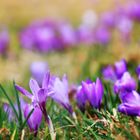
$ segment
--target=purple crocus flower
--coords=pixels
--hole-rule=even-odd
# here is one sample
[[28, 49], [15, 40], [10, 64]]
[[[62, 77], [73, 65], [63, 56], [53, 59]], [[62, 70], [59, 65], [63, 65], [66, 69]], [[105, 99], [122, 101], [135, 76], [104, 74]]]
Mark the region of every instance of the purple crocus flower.
[[100, 108], [101, 103], [103, 95], [103, 86], [99, 78], [98, 77], [95, 84], [95, 82], [91, 83], [88, 83], [83, 81], [82, 84], [83, 90], [86, 95], [88, 100], [92, 106], [96, 108]]
[[31, 106], [33, 105], [27, 104], [24, 110], [24, 115], [26, 119], [33, 108], [34, 109], [33, 113], [32, 113], [27, 122], [29, 127], [31, 131], [34, 131], [35, 136], [37, 133], [37, 131], [39, 127], [42, 120], [42, 112], [40, 108], [41, 107], [36, 106], [36, 107]]
[[9, 46], [9, 35], [7, 30], [4, 30], [0, 32], [0, 54], [5, 54], [7, 49]]
[[36, 80], [32, 79], [30, 80], [29, 85], [32, 92], [32, 94], [22, 87], [18, 86], [20, 85], [15, 85], [16, 89], [22, 93], [24, 95], [31, 99], [32, 103], [33, 106], [36, 107], [40, 107], [40, 109], [41, 109], [46, 121], [47, 121], [47, 122], [49, 126], [49, 118], [47, 114], [46, 107], [46, 103], [47, 97], [51, 95], [53, 93], [50, 89], [49, 86], [50, 78], [50, 74], [48, 71], [44, 77], [42, 84], [42, 87], [40, 88]]
[[136, 72], [138, 76], [139, 81], [140, 79], [140, 65], [136, 68]]
[[123, 113], [127, 115], [136, 116], [140, 116], [140, 96], [136, 91], [132, 91], [132, 92], [125, 94], [125, 96], [123, 96], [122, 102], [123, 103], [118, 106], [118, 111]]
[[108, 81], [115, 82], [117, 79], [116, 74], [112, 66], [110, 65], [106, 66], [108, 67], [103, 68], [102, 72], [104, 79]]
[[73, 112], [72, 106], [70, 104], [69, 97], [68, 92], [69, 94], [69, 90], [68, 81], [66, 76], [65, 74], [62, 78], [62, 81], [59, 77], [55, 77], [52, 84], [52, 91], [55, 93], [51, 95], [51, 98], [55, 101], [60, 104], [67, 110], [68, 110], [68, 111], [71, 115]]
[[43, 78], [46, 72], [47, 70], [48, 72], [48, 64], [45, 62], [37, 61], [39, 62], [33, 62], [30, 66], [30, 71], [33, 78], [36, 79], [40, 86], [42, 84]]
[[125, 60], [123, 59], [115, 63], [115, 71], [117, 78], [121, 78], [125, 71], [126, 73], [127, 69], [127, 65]]
[[136, 89], [136, 83], [134, 79], [133, 79], [129, 73], [130, 72], [125, 72], [121, 78], [122, 79], [117, 80], [114, 85], [114, 89], [115, 93], [120, 93], [128, 91], [129, 92]]

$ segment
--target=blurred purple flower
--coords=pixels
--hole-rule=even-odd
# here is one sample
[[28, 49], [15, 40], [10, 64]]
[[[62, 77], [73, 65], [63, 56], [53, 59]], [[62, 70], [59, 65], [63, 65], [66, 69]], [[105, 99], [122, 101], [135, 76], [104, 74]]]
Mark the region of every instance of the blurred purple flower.
[[68, 110], [68, 111], [71, 115], [73, 112], [72, 106], [70, 104], [68, 92], [69, 92], [68, 81], [66, 75], [64, 75], [62, 79], [62, 81], [59, 77], [55, 77], [52, 83], [52, 91], [55, 93], [51, 95], [51, 98], [55, 101], [61, 105], [67, 110]]
[[116, 24], [115, 14], [113, 13], [112, 12], [112, 11], [108, 12], [104, 12], [101, 16], [101, 21], [100, 21], [103, 26], [110, 28], [114, 28]]
[[127, 65], [125, 60], [123, 59], [115, 63], [115, 71], [117, 78], [121, 78], [125, 71], [126, 73], [127, 69]]
[[76, 45], [77, 41], [77, 38], [76, 33], [73, 27], [68, 23], [63, 23], [58, 26], [58, 30], [60, 37], [61, 40], [64, 46], [64, 48], [68, 46], [72, 46]]
[[139, 81], [140, 79], [140, 65], [138, 65], [137, 69], [136, 67], [136, 72], [138, 76]]
[[96, 108], [100, 108], [101, 103], [103, 95], [104, 90], [103, 92], [103, 86], [99, 78], [98, 77], [95, 84], [95, 82], [91, 83], [88, 83], [83, 81], [82, 84], [83, 91], [86, 95], [88, 100], [92, 106]]
[[14, 112], [13, 111], [13, 110], [9, 104], [5, 103], [3, 105], [4, 112], [6, 112], [8, 116], [8, 121], [10, 122], [16, 119], [15, 116]]
[[104, 79], [109, 81], [114, 82], [117, 80], [116, 74], [112, 66], [110, 65], [106, 66], [108, 67], [103, 68], [102, 72]]
[[94, 30], [90, 28], [85, 26], [86, 25], [80, 25], [77, 31], [77, 35], [78, 35], [79, 42], [90, 45], [95, 43], [94, 32]]
[[118, 107], [118, 111], [123, 113], [127, 115], [136, 116], [140, 116], [140, 96], [136, 91], [132, 91], [132, 94], [131, 92], [126, 94], [124, 97], [123, 95], [122, 104], [121, 103]]
[[129, 73], [130, 72], [125, 72], [121, 78], [122, 79], [117, 80], [114, 85], [114, 89], [115, 93], [120, 93], [125, 92], [129, 91], [127, 92], [131, 92], [131, 91], [136, 89], [136, 83], [134, 79], [133, 79]]
[[[17, 119], [14, 112], [12, 108], [9, 104], [5, 103], [3, 105], [4, 112], [6, 112], [7, 113], [9, 122], [13, 121], [13, 120], [17, 121]], [[23, 114], [25, 107], [27, 103], [21, 98], [20, 99], [20, 105], [22, 113], [23, 116], [24, 112]], [[15, 109], [17, 112], [18, 113], [19, 113], [18, 106], [17, 104], [14, 104]]]
[[104, 27], [98, 27], [96, 31], [95, 32], [95, 36], [96, 42], [97, 44], [106, 45], [109, 43], [111, 38], [110, 33], [108, 29]]
[[8, 31], [6, 30], [2, 30], [0, 33], [0, 54], [5, 54], [7, 49], [8, 49], [10, 40], [9, 37]]
[[130, 37], [133, 26], [133, 21], [130, 19], [125, 15], [126, 16], [121, 16], [118, 20], [117, 24], [117, 28], [120, 33], [121, 36], [124, 41], [129, 42], [130, 41]]
[[40, 62], [42, 61], [38, 62], [40, 61], [36, 62], [33, 62], [30, 66], [30, 71], [33, 78], [36, 79], [40, 86], [42, 84], [43, 78], [46, 72], [47, 70], [48, 72], [48, 64], [45, 62]]
[[137, 0], [137, 2], [131, 3], [126, 7], [126, 11], [129, 17], [134, 20], [139, 22], [140, 20], [140, 4]]

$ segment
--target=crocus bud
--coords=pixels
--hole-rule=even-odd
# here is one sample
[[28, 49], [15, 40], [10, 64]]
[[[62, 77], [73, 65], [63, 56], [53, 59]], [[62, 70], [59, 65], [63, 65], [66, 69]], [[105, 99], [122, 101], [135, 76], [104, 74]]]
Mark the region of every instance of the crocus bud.
[[83, 89], [86, 95], [89, 102], [92, 106], [96, 108], [100, 108], [101, 103], [103, 95], [103, 86], [99, 78], [97, 78], [96, 82], [90, 83], [82, 82]]

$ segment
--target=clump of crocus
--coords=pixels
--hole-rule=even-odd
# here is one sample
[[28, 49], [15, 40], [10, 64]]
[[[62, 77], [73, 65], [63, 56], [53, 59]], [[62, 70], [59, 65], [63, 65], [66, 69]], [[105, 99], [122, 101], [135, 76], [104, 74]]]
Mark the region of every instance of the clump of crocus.
[[127, 115], [136, 116], [140, 116], [140, 97], [139, 93], [135, 92], [137, 91], [133, 91], [131, 92], [126, 94], [121, 98], [122, 102], [123, 103], [118, 106], [118, 111], [123, 113]]
[[37, 62], [33, 62], [30, 66], [30, 71], [33, 78], [36, 79], [40, 86], [42, 84], [43, 78], [46, 72], [47, 70], [48, 72], [48, 64], [46, 62], [38, 61]]
[[116, 93], [131, 92], [131, 91], [136, 89], [136, 83], [134, 79], [133, 79], [129, 73], [130, 72], [125, 72], [121, 78], [122, 79], [117, 80], [114, 85], [114, 90]]
[[81, 87], [80, 87], [78, 92], [77, 93], [76, 97], [78, 105], [80, 108], [84, 109], [84, 107], [87, 101], [91, 104], [92, 107], [99, 109], [100, 107], [103, 95], [103, 86], [100, 79], [98, 77], [96, 81], [96, 82], [83, 81]]

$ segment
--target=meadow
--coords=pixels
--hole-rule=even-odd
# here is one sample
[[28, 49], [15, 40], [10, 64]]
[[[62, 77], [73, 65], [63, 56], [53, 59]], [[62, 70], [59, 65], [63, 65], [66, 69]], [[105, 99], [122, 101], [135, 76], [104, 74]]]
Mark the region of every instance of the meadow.
[[43, 0], [29, 1], [22, 1], [13, 0], [9, 1], [4, 1], [0, 2], [0, 90], [0, 139], [5, 140], [24, 140], [28, 139], [45, 140], [98, 140], [102, 139], [113, 140], [140, 140], [140, 40], [139, 36], [140, 32], [140, 2], [137, 0], [132, 0], [129, 2], [125, 0], [115, 1], [117, 0], [107, 0], [104, 2], [101, 0], [84, 0], [70, 1], [57, 0], [47, 1]]

